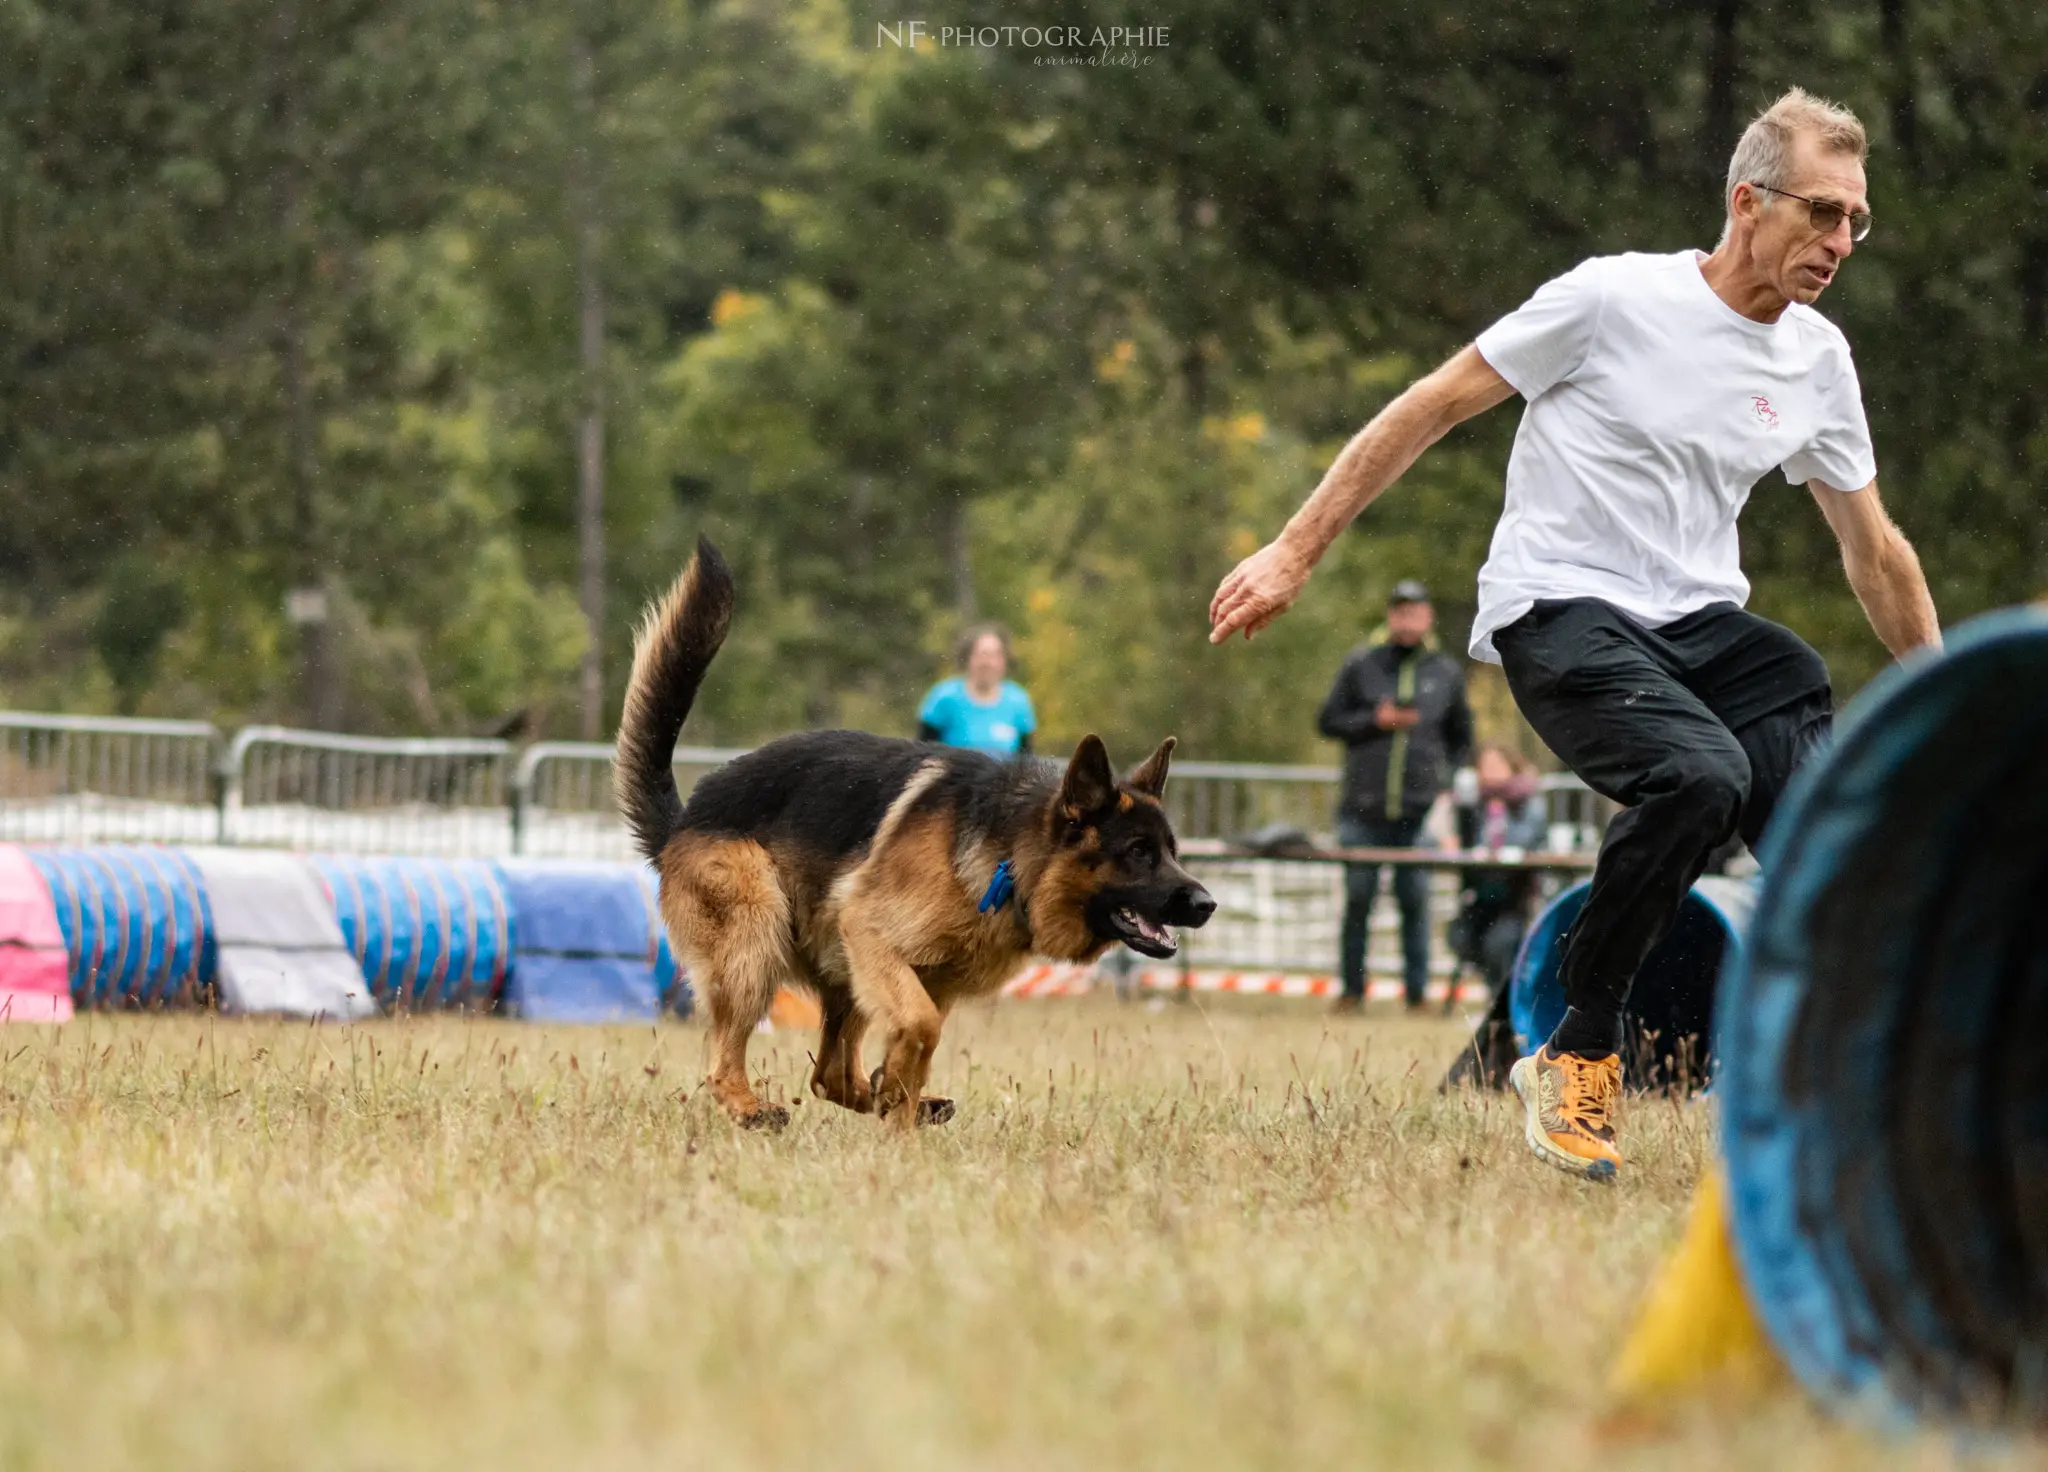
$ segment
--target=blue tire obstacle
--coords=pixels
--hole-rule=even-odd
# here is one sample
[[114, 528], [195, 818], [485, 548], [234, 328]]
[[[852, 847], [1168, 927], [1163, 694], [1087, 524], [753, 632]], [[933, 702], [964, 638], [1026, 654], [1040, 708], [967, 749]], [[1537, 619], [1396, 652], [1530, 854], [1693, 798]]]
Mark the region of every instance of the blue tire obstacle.
[[1950, 636], [1946, 653], [1886, 673], [1852, 707], [1830, 752], [1800, 775], [1759, 854], [1767, 877], [1746, 946], [1723, 979], [1717, 1010], [1720, 1103], [1735, 1248], [1752, 1302], [1781, 1355], [1808, 1387], [1837, 1408], [1889, 1417], [1999, 1414], [2048, 1425], [2048, 612], [2018, 609], [1974, 620]]
[[[1698, 881], [1683, 900], [1671, 933], [1652, 951], [1637, 974], [1625, 1014], [1625, 1076], [1632, 1088], [1689, 1090], [1708, 1084], [1712, 1071], [1711, 1038], [1717, 982], [1725, 967], [1741, 951], [1757, 894], [1754, 881], [1711, 877]], [[1584, 905], [1590, 884], [1581, 881], [1556, 897], [1529, 926], [1504, 985], [1443, 1081], [1445, 1089], [1469, 1084], [1505, 1088], [1511, 1063], [1539, 1047], [1560, 1021], [1566, 1008], [1559, 972], [1567, 932]]]
[[[1751, 881], [1711, 877], [1700, 880], [1685, 897], [1672, 930], [1644, 962], [1629, 998], [1626, 1019], [1626, 1074], [1632, 1087], [1689, 1089], [1706, 1083], [1712, 1067], [1708, 1050], [1717, 980], [1727, 963], [1741, 951], [1757, 893]], [[1566, 1008], [1559, 973], [1565, 935], [1584, 904], [1590, 884], [1581, 881], [1561, 894], [1531, 923], [1509, 977], [1509, 1015], [1519, 1053], [1530, 1053], [1554, 1031]]]

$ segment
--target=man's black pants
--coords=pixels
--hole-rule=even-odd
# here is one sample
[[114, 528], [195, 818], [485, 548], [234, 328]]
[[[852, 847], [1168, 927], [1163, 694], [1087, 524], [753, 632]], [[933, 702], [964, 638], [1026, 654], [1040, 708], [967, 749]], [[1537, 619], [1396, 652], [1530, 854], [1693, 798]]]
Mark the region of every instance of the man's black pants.
[[1625, 806], [1608, 828], [1584, 906], [1567, 939], [1560, 977], [1569, 1007], [1619, 1038], [1620, 1014], [1639, 965], [1671, 927], [1684, 897], [1714, 850], [1737, 832], [1754, 848], [1795, 768], [1831, 731], [1832, 697], [1825, 664], [1817, 653], [1789, 630], [1728, 604], [1715, 604], [1654, 629], [1643, 628], [1600, 599], [1545, 600], [1493, 637], [1518, 707], [1550, 749], [1594, 790]]

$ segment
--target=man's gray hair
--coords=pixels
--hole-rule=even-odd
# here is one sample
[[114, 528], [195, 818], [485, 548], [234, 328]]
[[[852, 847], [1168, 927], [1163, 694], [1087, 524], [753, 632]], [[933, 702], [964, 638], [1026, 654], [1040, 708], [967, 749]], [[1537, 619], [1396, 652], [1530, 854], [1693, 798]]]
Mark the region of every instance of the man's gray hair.
[[1736, 186], [1746, 182], [1774, 189], [1789, 186], [1795, 137], [1802, 133], [1812, 136], [1825, 152], [1851, 155], [1860, 162], [1867, 154], [1867, 137], [1862, 123], [1847, 109], [1795, 87], [1767, 107], [1748, 125], [1730, 158], [1723, 201], [1729, 216], [1728, 227], [1732, 227], [1732, 202]]

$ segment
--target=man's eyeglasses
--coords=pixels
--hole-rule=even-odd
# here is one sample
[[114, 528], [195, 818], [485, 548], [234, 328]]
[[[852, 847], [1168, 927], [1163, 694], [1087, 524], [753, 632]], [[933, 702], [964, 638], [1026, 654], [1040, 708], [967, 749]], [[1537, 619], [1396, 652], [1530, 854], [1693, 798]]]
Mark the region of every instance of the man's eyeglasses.
[[1872, 216], [1866, 212], [1853, 212], [1836, 203], [1813, 199], [1750, 180], [1752, 187], [1808, 203], [1811, 228], [1823, 235], [1832, 234], [1846, 217], [1849, 222], [1852, 242], [1861, 242], [1869, 235], [1872, 225]]

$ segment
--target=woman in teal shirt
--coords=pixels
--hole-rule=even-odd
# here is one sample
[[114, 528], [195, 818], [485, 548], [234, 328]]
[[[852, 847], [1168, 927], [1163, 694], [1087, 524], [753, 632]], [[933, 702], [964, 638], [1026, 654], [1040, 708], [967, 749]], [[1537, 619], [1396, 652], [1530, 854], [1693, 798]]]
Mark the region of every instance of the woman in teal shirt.
[[968, 631], [960, 640], [955, 659], [963, 674], [937, 684], [927, 695], [919, 711], [919, 739], [977, 749], [1002, 757], [1029, 753], [1036, 722], [1030, 698], [1020, 685], [1005, 679], [1010, 658], [1007, 635], [996, 625], [982, 625]]

